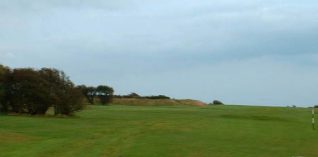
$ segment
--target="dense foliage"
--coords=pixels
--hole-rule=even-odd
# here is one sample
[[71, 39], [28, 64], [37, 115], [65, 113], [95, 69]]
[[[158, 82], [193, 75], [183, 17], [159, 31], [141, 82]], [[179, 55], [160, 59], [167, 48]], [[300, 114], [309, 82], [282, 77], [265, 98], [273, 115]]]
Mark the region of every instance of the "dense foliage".
[[104, 105], [110, 102], [111, 102], [112, 98], [112, 96], [114, 92], [113, 88], [103, 85], [101, 85], [97, 87], [96, 90], [97, 95], [99, 98], [101, 103]]
[[94, 104], [95, 101], [94, 101], [96, 94], [96, 88], [94, 87], [88, 87], [84, 85], [81, 85], [77, 87], [81, 90], [82, 93], [90, 104]]
[[213, 105], [224, 105], [223, 102], [222, 102], [219, 100], [214, 100], [213, 103]]
[[0, 111], [2, 112], [27, 113], [32, 115], [39, 114], [45, 114], [49, 108], [53, 106], [55, 115], [69, 115], [76, 111], [80, 110], [83, 106], [82, 99], [83, 97], [80, 89], [75, 86], [70, 79], [66, 76], [64, 72], [55, 69], [43, 68], [39, 70], [28, 68], [10, 69], [1, 65], [0, 68]]
[[95, 99], [98, 98], [99, 102], [104, 105], [110, 103], [112, 100], [114, 91], [113, 88], [110, 87], [105, 85], [99, 85], [98, 87], [94, 87], [90, 86], [81, 85], [77, 87], [81, 90], [82, 93], [90, 104], [95, 104]]
[[0, 66], [0, 112], [6, 112], [7, 110], [7, 108], [5, 104], [6, 104], [6, 101], [5, 96], [6, 98], [5, 89], [5, 85], [6, 87], [5, 81], [6, 83], [7, 75], [9, 70], [8, 68], [1, 65]]

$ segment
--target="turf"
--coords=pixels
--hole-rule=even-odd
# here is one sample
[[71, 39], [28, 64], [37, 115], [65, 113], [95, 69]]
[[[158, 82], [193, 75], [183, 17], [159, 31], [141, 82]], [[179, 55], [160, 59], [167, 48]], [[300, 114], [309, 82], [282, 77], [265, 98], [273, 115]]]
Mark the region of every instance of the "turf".
[[110, 157], [294, 157], [292, 156], [318, 157], [318, 132], [311, 129], [310, 109], [230, 106], [199, 107], [163, 106], [143, 107], [133, 106], [91, 106], [81, 112], [77, 113], [75, 117], [62, 118], [50, 117], [10, 116], [0, 116], [0, 157], [67, 157], [71, 156], [82, 157], [97, 157], [101, 156]]

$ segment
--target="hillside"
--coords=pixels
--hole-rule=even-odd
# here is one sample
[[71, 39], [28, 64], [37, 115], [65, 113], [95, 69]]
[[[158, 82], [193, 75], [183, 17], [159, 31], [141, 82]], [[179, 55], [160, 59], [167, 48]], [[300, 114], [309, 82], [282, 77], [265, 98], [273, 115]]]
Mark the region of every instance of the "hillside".
[[140, 106], [206, 106], [207, 104], [203, 102], [197, 100], [185, 99], [180, 100], [176, 99], [157, 99], [133, 98], [114, 98], [112, 102], [112, 104], [117, 105], [121, 105]]

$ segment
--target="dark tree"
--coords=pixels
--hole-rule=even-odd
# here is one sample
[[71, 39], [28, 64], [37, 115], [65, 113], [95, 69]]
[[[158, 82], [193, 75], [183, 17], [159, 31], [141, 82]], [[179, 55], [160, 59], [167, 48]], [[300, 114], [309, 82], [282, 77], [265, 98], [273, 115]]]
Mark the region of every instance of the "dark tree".
[[[0, 112], [6, 112], [27, 113], [32, 115], [39, 114], [45, 114], [49, 107], [54, 107], [55, 115], [70, 115], [76, 111], [83, 109], [83, 101], [84, 95], [86, 96], [90, 103], [94, 103], [94, 98], [97, 92], [95, 88], [83, 86], [77, 87], [74, 84], [64, 72], [56, 69], [44, 68], [37, 70], [29, 68], [10, 69], [1, 65], [0, 66]], [[100, 86], [99, 89], [98, 94], [103, 104], [110, 102], [113, 93], [113, 89], [107, 86]]]
[[67, 87], [63, 90], [59, 91], [60, 93], [56, 94], [60, 97], [59, 98], [58, 102], [54, 105], [54, 109], [55, 115], [70, 115], [76, 111], [78, 111], [82, 109], [83, 108], [83, 104], [82, 99], [83, 101], [83, 96], [81, 90], [77, 88], [75, 88], [71, 86], [65, 86]]
[[6, 81], [9, 87], [6, 90], [6, 99], [11, 112], [21, 113], [38, 114], [45, 114], [49, 107], [52, 106], [54, 107], [55, 115], [62, 114], [69, 115], [74, 112], [82, 108], [82, 95], [79, 89], [75, 88], [75, 86], [63, 72], [55, 69], [44, 68], [40, 70], [36, 70], [29, 68], [23, 68], [19, 69], [13, 69]]
[[8, 86], [6, 93], [8, 101], [13, 112], [21, 113], [38, 114], [43, 114], [46, 112], [50, 105], [47, 99], [49, 83], [41, 77], [39, 73], [33, 69], [29, 68], [22, 68], [20, 69], [14, 69], [10, 75], [7, 80]]
[[0, 64], [0, 112], [7, 112], [8, 110], [6, 95], [7, 82], [7, 78], [10, 72], [10, 69]]
[[101, 102], [103, 105], [107, 104], [111, 102], [114, 91], [113, 88], [109, 87], [110, 86], [101, 85], [99, 86], [98, 86], [96, 90], [96, 94], [99, 98]]
[[76, 88], [75, 87], [75, 86], [69, 78], [70, 77], [66, 76], [64, 72], [55, 69], [51, 69], [45, 68], [46, 69], [41, 69], [40, 73], [42, 74], [44, 78], [50, 82], [50, 92], [49, 97], [50, 101], [54, 108], [54, 111], [55, 115], [61, 115], [59, 114], [69, 115], [76, 111], [82, 109], [82, 94], [80, 89]]
[[138, 94], [133, 92], [133, 93], [128, 94], [127, 97], [130, 98], [140, 98], [140, 94], [139, 96]]
[[218, 100], [214, 100], [213, 103], [213, 105], [224, 105], [223, 102], [222, 102]]
[[89, 103], [93, 105], [94, 103], [94, 99], [96, 96], [96, 88], [94, 87], [88, 87], [84, 85], [81, 85], [77, 87], [81, 90], [82, 93], [85, 97]]

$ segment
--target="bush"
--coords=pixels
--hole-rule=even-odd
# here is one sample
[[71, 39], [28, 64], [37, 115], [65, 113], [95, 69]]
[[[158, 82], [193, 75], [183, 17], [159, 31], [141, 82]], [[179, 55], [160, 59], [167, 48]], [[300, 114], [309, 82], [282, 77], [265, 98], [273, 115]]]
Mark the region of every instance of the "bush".
[[48, 98], [51, 105], [53, 104], [54, 110], [55, 115], [61, 115], [59, 114], [69, 115], [76, 111], [82, 109], [82, 100], [83, 96], [81, 90], [78, 88], [76, 88], [72, 81], [66, 75], [63, 71], [55, 70], [57, 69], [51, 69], [45, 68], [40, 70], [42, 77], [46, 79], [50, 84], [49, 93]]
[[163, 95], [159, 95], [157, 96], [146, 96], [143, 98], [152, 99], [170, 99], [170, 97]]
[[127, 95], [128, 98], [140, 98], [140, 94], [139, 96], [138, 94], [133, 92], [133, 93]]
[[7, 112], [8, 108], [7, 103], [6, 94], [7, 78], [10, 71], [10, 69], [0, 64], [0, 113], [3, 112], [1, 113]]
[[96, 90], [96, 94], [99, 98], [101, 103], [104, 105], [110, 103], [112, 100], [113, 95], [114, 91], [113, 88], [110, 87], [105, 85], [101, 85], [97, 87]]
[[83, 96], [80, 89], [71, 87], [65, 90], [68, 90], [63, 94], [59, 96], [59, 102], [61, 103], [57, 103], [54, 107], [54, 111], [55, 115], [70, 115], [77, 111], [81, 110], [83, 108], [83, 104], [82, 100]]
[[82, 93], [85, 97], [88, 102], [93, 105], [94, 103], [94, 99], [96, 95], [96, 88], [94, 87], [88, 87], [84, 85], [81, 85], [77, 87]]
[[[45, 114], [49, 107], [53, 106], [56, 114], [62, 114], [69, 115], [75, 111], [82, 109], [82, 95], [81, 91], [74, 86], [74, 85], [65, 74], [64, 72], [53, 69], [44, 68], [40, 70], [36, 70], [31, 68], [22, 68], [10, 70], [3, 70], [6, 69], [2, 66], [0, 66], [0, 112], [6, 112], [27, 113], [32, 115], [39, 114]], [[2, 71], [6, 71], [5, 73]]]
[[6, 98], [8, 102], [10, 109], [14, 112], [20, 113], [39, 114], [44, 114], [49, 107], [47, 97], [49, 94], [48, 87], [49, 89], [49, 82], [42, 78], [38, 72], [33, 69], [29, 68], [23, 68], [19, 69], [15, 69], [9, 74], [9, 78], [7, 79]]
[[224, 105], [221, 101], [217, 100], [214, 100], [213, 103], [213, 105]]

